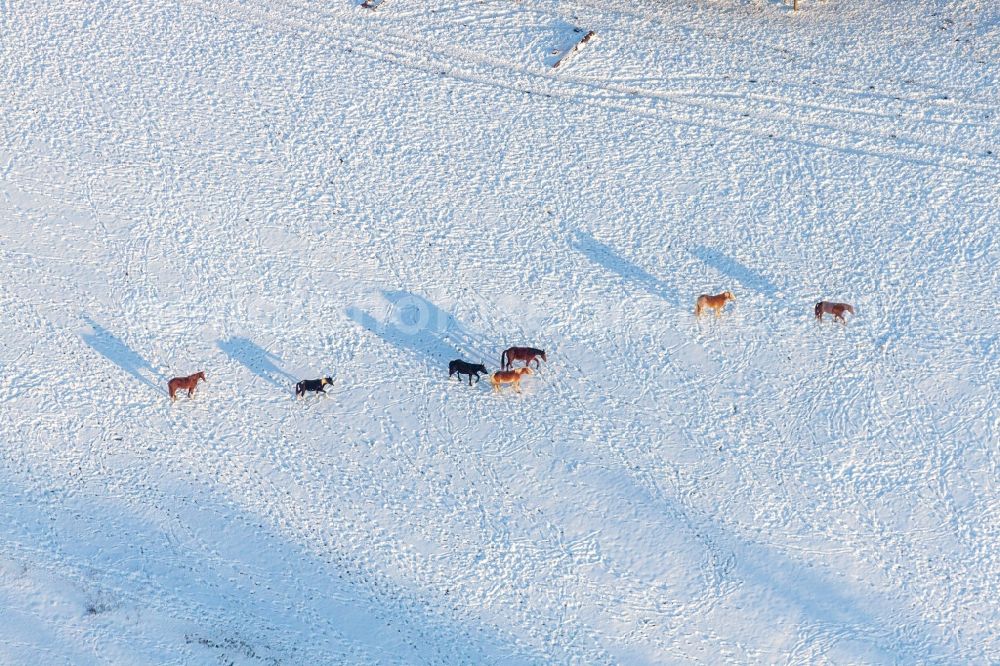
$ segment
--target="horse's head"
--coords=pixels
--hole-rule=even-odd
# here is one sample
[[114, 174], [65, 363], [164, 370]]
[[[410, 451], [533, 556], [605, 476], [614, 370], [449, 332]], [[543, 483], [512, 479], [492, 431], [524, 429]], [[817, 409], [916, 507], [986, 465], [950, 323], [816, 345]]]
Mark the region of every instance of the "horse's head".
[[546, 353], [543, 349], [542, 351], [541, 349], [540, 356], [542, 360], [547, 362]]
[[488, 372], [484, 364], [480, 364], [473, 367], [476, 372], [481, 372], [487, 374], [488, 374]]
[[727, 300], [736, 301], [735, 296], [731, 293], [733, 292], [726, 290], [723, 295], [726, 299]]
[[326, 384], [332, 385], [333, 382], [331, 377], [324, 377], [321, 381], [321, 385], [328, 385]]
[[532, 369], [528, 367], [523, 367], [518, 369], [517, 368], [518, 375], [525, 375], [525, 374], [529, 375], [534, 374]]
[[207, 379], [205, 375], [204, 371], [199, 371], [195, 376], [195, 380], [197, 381], [199, 380], [208, 382], [207, 381]]

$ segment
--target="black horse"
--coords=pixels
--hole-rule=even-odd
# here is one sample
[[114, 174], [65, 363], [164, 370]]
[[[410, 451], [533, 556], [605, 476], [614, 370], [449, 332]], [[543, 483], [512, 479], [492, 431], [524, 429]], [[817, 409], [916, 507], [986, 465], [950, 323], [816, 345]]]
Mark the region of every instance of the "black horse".
[[297, 383], [295, 391], [296, 397], [300, 397], [308, 391], [323, 393], [325, 394], [325, 385], [332, 385], [332, 378], [326, 376], [325, 378], [312, 380], [304, 380]]
[[466, 362], [462, 360], [456, 359], [449, 362], [449, 378], [455, 374], [459, 374], [459, 380], [463, 374], [468, 375], [469, 379], [469, 385], [472, 386], [472, 377], [475, 376], [477, 382], [480, 381], [479, 373], [488, 374], [488, 372], [484, 365], [480, 364], [474, 364]]

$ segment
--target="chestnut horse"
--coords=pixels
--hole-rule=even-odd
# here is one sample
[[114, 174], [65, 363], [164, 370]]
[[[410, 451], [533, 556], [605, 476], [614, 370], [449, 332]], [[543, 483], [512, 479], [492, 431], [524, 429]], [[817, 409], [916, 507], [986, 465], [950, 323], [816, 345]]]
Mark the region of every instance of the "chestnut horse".
[[521, 375], [529, 375], [534, 373], [529, 367], [523, 367], [512, 370], [499, 370], [493, 373], [490, 377], [490, 382], [495, 392], [500, 392], [500, 388], [502, 384], [512, 384], [516, 393], [521, 393], [520, 386]]
[[706, 307], [715, 310], [716, 317], [720, 315], [721, 311], [727, 302], [736, 300], [731, 291], [726, 291], [716, 295], [711, 295], [703, 294], [698, 297], [696, 302], [695, 315], [700, 316], [702, 312]]
[[547, 362], [546, 354], [544, 350], [528, 347], [512, 347], [507, 349], [502, 353], [500, 365], [501, 369], [509, 370], [516, 359], [525, 362], [527, 368], [533, 360], [536, 362], [536, 368], [540, 368], [539, 356], [542, 360]]
[[205, 373], [202, 371], [186, 377], [177, 377], [173, 378], [168, 381], [168, 392], [171, 400], [175, 400], [175, 395], [178, 390], [188, 389], [188, 397], [192, 397], [199, 380], [203, 381], [207, 381]]
[[853, 316], [855, 313], [854, 309], [850, 304], [821, 301], [815, 305], [814, 311], [816, 319], [822, 321], [823, 313], [828, 313], [833, 315], [835, 319], [840, 321], [846, 325], [846, 320], [843, 315], [845, 311], [850, 312]]

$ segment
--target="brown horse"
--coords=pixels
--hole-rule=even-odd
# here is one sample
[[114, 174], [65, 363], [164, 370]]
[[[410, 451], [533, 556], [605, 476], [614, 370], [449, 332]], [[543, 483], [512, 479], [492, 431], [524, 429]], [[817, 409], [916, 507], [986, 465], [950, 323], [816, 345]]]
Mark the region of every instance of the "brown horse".
[[189, 397], [192, 397], [199, 380], [203, 381], [207, 381], [205, 373], [202, 371], [186, 377], [177, 377], [173, 378], [168, 381], [168, 392], [171, 400], [175, 400], [175, 395], [178, 390], [187, 389]]
[[833, 315], [835, 319], [840, 321], [846, 325], [846, 320], [843, 315], [845, 311], [850, 312], [853, 316], [855, 313], [854, 309], [850, 304], [821, 301], [815, 305], [814, 311], [816, 319], [822, 321], [823, 313], [828, 313]]
[[547, 362], [546, 353], [544, 350], [528, 347], [510, 347], [502, 353], [500, 365], [501, 369], [509, 370], [516, 359], [525, 362], [527, 368], [533, 360], [536, 362], [536, 368], [540, 368], [540, 363], [537, 358]]
[[706, 307], [715, 310], [716, 316], [719, 316], [726, 303], [731, 300], [734, 301], [736, 300], [731, 291], [726, 291], [716, 295], [711, 295], [703, 294], [698, 297], [696, 302], [695, 315], [700, 316], [702, 312]]
[[490, 382], [495, 392], [500, 392], [500, 388], [502, 384], [512, 384], [516, 392], [520, 393], [520, 382], [522, 375], [529, 375], [534, 373], [529, 367], [522, 367], [512, 370], [499, 370], [493, 373], [490, 377]]

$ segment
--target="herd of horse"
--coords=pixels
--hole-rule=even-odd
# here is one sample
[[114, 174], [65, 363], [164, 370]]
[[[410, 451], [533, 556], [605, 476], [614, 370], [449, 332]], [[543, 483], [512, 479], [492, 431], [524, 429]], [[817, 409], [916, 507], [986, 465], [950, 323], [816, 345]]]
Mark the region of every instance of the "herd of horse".
[[[500, 369], [490, 374], [485, 365], [471, 363], [458, 358], [449, 362], [449, 378], [457, 374], [460, 382], [463, 375], [468, 376], [468, 383], [471, 387], [473, 376], [479, 383], [481, 374], [488, 375], [494, 392], [500, 392], [503, 385], [510, 384], [516, 392], [521, 393], [520, 383], [522, 376], [533, 374], [530, 363], [535, 362], [536, 369], [540, 369], [542, 360], [547, 362], [546, 352], [539, 348], [514, 346], [507, 349], [501, 354]], [[727, 303], [736, 300], [732, 292], [726, 291], [716, 295], [700, 294], [696, 301], [695, 314], [699, 318], [705, 309], [712, 309], [718, 317]], [[854, 307], [846, 303], [819, 301], [814, 308], [815, 318], [821, 322], [824, 314], [830, 314], [838, 321], [846, 325], [845, 312], [855, 315]], [[199, 381], [208, 381], [202, 371], [186, 377], [176, 377], [168, 380], [168, 395], [174, 401], [178, 390], [188, 390], [188, 397], [192, 397]], [[325, 386], [333, 384], [331, 376], [318, 379], [299, 381], [294, 388], [297, 399], [309, 392], [325, 393]], [[518, 368], [513, 368], [514, 361], [521, 361], [524, 365]]]
[[[540, 369], [540, 361], [547, 361], [546, 352], [540, 349], [529, 347], [510, 347], [501, 354], [501, 369], [490, 375], [490, 382], [495, 392], [500, 392], [501, 386], [505, 384], [511, 384], [515, 391], [520, 393], [520, 381], [522, 376], [534, 374], [530, 367], [531, 362], [535, 362], [536, 369]], [[472, 386], [472, 378], [475, 377], [476, 381], [480, 381], [480, 373], [489, 374], [484, 364], [473, 364], [457, 358], [449, 363], [449, 377], [458, 374], [461, 381], [461, 375], [467, 375], [469, 386]], [[524, 367], [513, 369], [514, 361], [521, 361], [525, 363]]]

